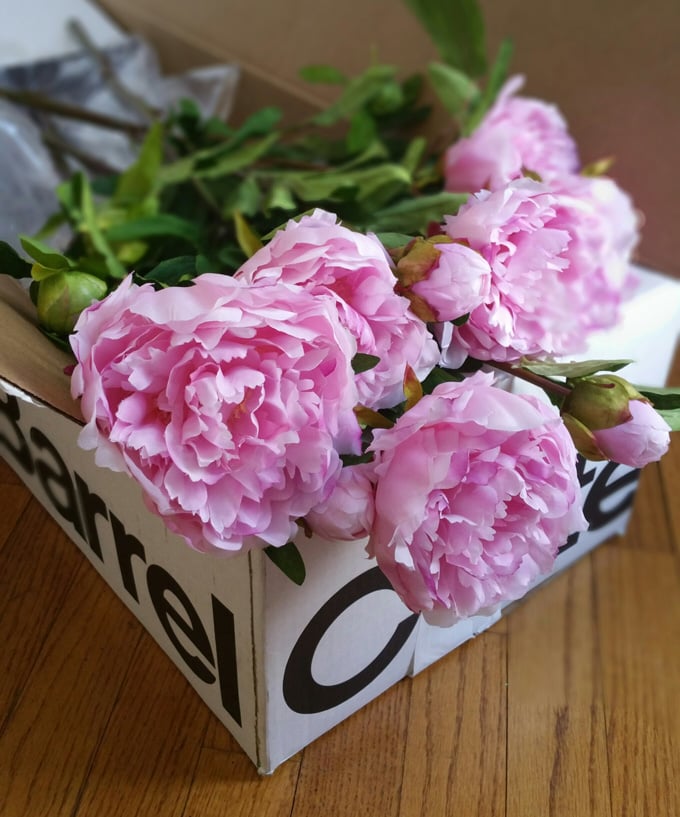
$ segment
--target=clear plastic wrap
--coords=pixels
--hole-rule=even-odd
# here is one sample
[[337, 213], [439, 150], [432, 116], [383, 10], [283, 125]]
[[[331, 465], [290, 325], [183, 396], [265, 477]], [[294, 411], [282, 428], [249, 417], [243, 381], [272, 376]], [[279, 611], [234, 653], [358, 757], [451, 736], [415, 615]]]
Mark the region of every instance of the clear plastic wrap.
[[[35, 232], [56, 208], [54, 189], [61, 176], [81, 166], [77, 156], [84, 157], [84, 165], [102, 170], [121, 171], [135, 159], [139, 144], [126, 133], [51, 114], [0, 100], [0, 237], [17, 247], [17, 234]], [[227, 118], [231, 109], [238, 77], [238, 68], [228, 64], [196, 69], [175, 77], [163, 77], [155, 52], [146, 42], [136, 37], [131, 37], [101, 52], [120, 85], [133, 97], [141, 99], [151, 111], [166, 113], [182, 98], [190, 97], [204, 114]], [[107, 77], [100, 60], [86, 50], [67, 56], [0, 68], [0, 87], [19, 92], [36, 92], [52, 100], [96, 112], [134, 124], [145, 125], [151, 120], [144, 115], [143, 106], [132, 104]], [[60, 144], [61, 162], [55, 163], [53, 147]]]

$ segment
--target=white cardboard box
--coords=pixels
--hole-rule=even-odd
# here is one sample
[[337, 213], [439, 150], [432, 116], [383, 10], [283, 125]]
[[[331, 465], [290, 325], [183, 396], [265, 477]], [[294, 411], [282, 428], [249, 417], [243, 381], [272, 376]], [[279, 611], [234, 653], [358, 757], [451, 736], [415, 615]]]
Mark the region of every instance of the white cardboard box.
[[[60, 525], [153, 636], [263, 773], [270, 770], [405, 676], [417, 672], [494, 623], [501, 615], [474, 618], [447, 629], [432, 628], [405, 608], [371, 559], [366, 559], [362, 543], [332, 543], [302, 537], [298, 544], [306, 563], [307, 579], [301, 588], [291, 582], [259, 551], [231, 559], [192, 551], [143, 506], [137, 485], [125, 476], [96, 468], [92, 454], [76, 447], [80, 426], [60, 368], [65, 362], [30, 323], [30, 313], [16, 292], [2, 285], [0, 297], [0, 452]], [[603, 351], [593, 347], [593, 356], [635, 357], [648, 362], [648, 367], [629, 376], [655, 386], [665, 381], [680, 320], [680, 286], [659, 276], [645, 274], [643, 289], [629, 305], [620, 331], [602, 336]], [[618, 465], [586, 463], [581, 474], [590, 531], [574, 538], [556, 559], [558, 571], [608, 537], [623, 531], [629, 516], [638, 472]], [[653, 327], [643, 318], [654, 315]]]
[[[130, 478], [95, 467], [93, 454], [77, 448], [80, 424], [62, 411], [34, 397], [13, 378], [7, 361], [0, 360], [0, 452], [118, 595], [145, 626], [262, 772], [270, 772], [280, 763], [405, 676], [417, 672], [494, 623], [501, 616], [476, 617], [446, 629], [431, 627], [403, 605], [373, 562], [366, 557], [362, 542], [336, 543], [301, 537], [298, 542], [308, 572], [303, 586], [295, 585], [259, 551], [232, 558], [193, 552], [144, 507], [138, 487]], [[627, 339], [635, 344], [638, 356], [649, 361], [647, 385], [664, 382], [680, 317], [680, 286], [659, 276], [645, 275], [642, 293], [628, 305], [622, 333], [608, 333], [608, 347], [620, 352]], [[558, 571], [608, 537], [625, 530], [639, 473], [615, 464], [582, 463], [581, 476], [590, 531], [576, 536], [556, 559]], [[662, 307], [667, 329], [640, 321], [636, 336], [629, 326], [652, 305]], [[7, 324], [14, 312], [4, 312], [3, 331], [14, 331]], [[19, 332], [34, 332], [37, 348], [41, 338], [35, 329], [25, 326]]]

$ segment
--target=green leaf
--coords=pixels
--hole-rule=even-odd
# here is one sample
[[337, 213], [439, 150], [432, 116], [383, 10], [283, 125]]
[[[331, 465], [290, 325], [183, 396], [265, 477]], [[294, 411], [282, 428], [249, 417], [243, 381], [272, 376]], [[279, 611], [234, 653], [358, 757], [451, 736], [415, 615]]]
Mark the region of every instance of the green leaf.
[[650, 400], [656, 409], [660, 411], [664, 410], [669, 411], [680, 409], [680, 388], [676, 387], [662, 388], [656, 388], [636, 386], [639, 392]]
[[161, 213], [157, 215], [133, 220], [113, 226], [104, 231], [104, 235], [108, 241], [115, 242], [135, 241], [155, 237], [169, 236], [182, 239], [196, 246], [200, 244], [202, 237], [202, 232], [198, 224], [168, 213]]
[[164, 131], [162, 123], [156, 122], [149, 129], [142, 145], [138, 158], [120, 177], [117, 183], [113, 198], [113, 203], [125, 205], [140, 203], [154, 192], [163, 159], [163, 151]]
[[42, 226], [34, 236], [34, 239], [42, 240], [50, 235], [67, 222], [67, 214], [60, 210], [49, 216]]
[[21, 258], [11, 245], [4, 241], [0, 241], [0, 274], [5, 274], [17, 279], [31, 278], [31, 263]]
[[388, 232], [376, 233], [379, 241], [388, 249], [403, 247], [412, 241], [414, 237], [404, 233]]
[[306, 571], [303, 559], [295, 543], [292, 541], [281, 547], [268, 546], [263, 551], [273, 563], [290, 579], [297, 585], [302, 585], [306, 577]]
[[351, 363], [355, 375], [373, 369], [380, 361], [380, 357], [374, 355], [363, 353], [358, 353], [353, 356]]
[[297, 209], [297, 204], [288, 186], [284, 183], [274, 183], [270, 189], [264, 204], [265, 210], [269, 211], [275, 209], [280, 209], [286, 211], [292, 211]]
[[19, 237], [23, 248], [39, 265], [50, 270], [62, 271], [67, 270], [72, 268], [73, 264], [67, 257], [40, 241], [23, 235]]
[[414, 198], [409, 198], [376, 212], [370, 228], [377, 232], [424, 232], [430, 222], [442, 223], [444, 215], [453, 215], [468, 198], [467, 194], [441, 192]]
[[415, 137], [409, 144], [401, 160], [401, 164], [412, 177], [415, 174], [427, 147], [427, 140], [423, 137]]
[[214, 179], [236, 172], [253, 163], [266, 153], [279, 138], [278, 132], [274, 132], [263, 138], [249, 143], [224, 155], [213, 164], [202, 167], [195, 167], [193, 173], [196, 178]]
[[377, 129], [375, 121], [371, 115], [362, 108], [352, 116], [348, 133], [346, 139], [347, 149], [349, 153], [353, 154], [364, 150], [376, 137]]
[[483, 94], [473, 102], [474, 111], [466, 121], [464, 131], [466, 135], [472, 132], [494, 103], [499, 92], [506, 79], [513, 52], [512, 41], [504, 40], [501, 44], [498, 54], [491, 69]]
[[422, 382], [423, 390], [425, 394], [431, 394], [434, 389], [440, 384], [452, 382], [459, 382], [465, 379], [463, 375], [441, 367], [435, 367]]
[[471, 104], [480, 97], [480, 91], [478, 85], [463, 72], [449, 65], [438, 63], [431, 63], [428, 67], [428, 72], [434, 91], [447, 112], [454, 118], [461, 118]]
[[240, 184], [230, 185], [230, 188], [221, 205], [222, 209], [222, 216], [227, 220], [231, 219], [236, 211], [251, 217], [257, 215], [262, 208], [262, 192], [256, 179], [252, 175], [247, 175]]
[[666, 410], [661, 410], [657, 409], [658, 414], [668, 423], [672, 431], [680, 431], [680, 409]]
[[338, 69], [329, 65], [310, 65], [302, 68], [299, 72], [301, 78], [310, 83], [333, 84], [345, 84], [348, 78]]
[[360, 455], [346, 454], [341, 454], [340, 458], [344, 467], [366, 463], [373, 461], [373, 454], [369, 452]]
[[178, 285], [182, 280], [188, 280], [194, 277], [197, 272], [197, 258], [194, 256], [180, 256], [173, 258], [164, 260], [158, 264], [152, 269], [144, 274], [144, 280], [157, 283], [168, 286]]
[[595, 360], [562, 362], [552, 361], [537, 361], [524, 358], [519, 361], [519, 366], [535, 374], [550, 377], [565, 377], [571, 379], [589, 376], [601, 371], [616, 372], [634, 361], [628, 359], [608, 360]]
[[195, 260], [195, 271], [196, 275], [207, 273], [217, 272], [217, 265], [214, 260], [203, 254], [199, 254]]
[[442, 58], [445, 62], [473, 76], [482, 76], [486, 69], [484, 21], [481, 10], [476, 0], [405, 0], [406, 4], [419, 20], [432, 39]]
[[330, 126], [343, 119], [349, 117], [379, 94], [386, 83], [394, 79], [397, 70], [392, 66], [380, 65], [375, 65], [370, 67], [362, 74], [350, 80], [338, 100], [326, 109], [314, 117], [313, 121], [319, 126]]
[[116, 279], [124, 278], [127, 272], [114, 253], [98, 224], [91, 189], [85, 175], [79, 172], [80, 206], [82, 217], [81, 231], [88, 235], [94, 247], [103, 258], [109, 275]]
[[272, 106], [268, 106], [258, 110], [250, 116], [246, 120], [240, 128], [234, 132], [233, 139], [237, 141], [241, 142], [248, 138], [255, 136], [264, 136], [270, 134], [282, 118], [282, 113], [279, 108]]

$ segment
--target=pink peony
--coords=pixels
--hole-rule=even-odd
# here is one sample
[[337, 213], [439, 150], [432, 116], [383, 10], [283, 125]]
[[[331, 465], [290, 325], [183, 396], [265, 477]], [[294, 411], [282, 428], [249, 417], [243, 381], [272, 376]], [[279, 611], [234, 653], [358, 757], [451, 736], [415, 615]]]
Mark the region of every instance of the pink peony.
[[648, 464], [659, 460], [667, 452], [670, 442], [670, 427], [649, 402], [639, 400], [631, 400], [627, 406], [632, 416], [628, 421], [610, 428], [596, 430], [592, 432], [598, 446], [602, 453], [610, 459], [621, 464], [641, 468]]
[[492, 272], [490, 294], [485, 302], [471, 312], [469, 321], [455, 330], [444, 358], [448, 365], [458, 365], [467, 354], [484, 360], [513, 361], [523, 356], [569, 355], [584, 350], [588, 332], [615, 324], [622, 299], [629, 293], [629, 256], [635, 240], [634, 217], [626, 197], [607, 179], [576, 179], [557, 190], [529, 179], [517, 180], [494, 192], [482, 191], [469, 199], [456, 216], [446, 217], [446, 232], [451, 238], [465, 240], [489, 262]]
[[436, 321], [447, 321], [459, 318], [483, 303], [488, 296], [490, 289], [491, 272], [488, 262], [477, 252], [459, 243], [437, 243], [433, 244], [441, 254], [423, 278], [411, 286], [411, 291], [425, 302], [432, 311]]
[[421, 320], [410, 311], [408, 300], [394, 293], [395, 280], [385, 250], [375, 237], [362, 235], [337, 224], [335, 215], [317, 209], [312, 216], [303, 216], [299, 222], [291, 221], [284, 230], [277, 232], [269, 243], [253, 255], [236, 273], [236, 277], [249, 283], [257, 281], [279, 281], [304, 287], [317, 296], [327, 295], [334, 301], [341, 321], [356, 339], [359, 352], [379, 356], [380, 362], [373, 368], [356, 377], [360, 403], [373, 408], [392, 407], [404, 399], [402, 385], [406, 364], [410, 365], [422, 380], [438, 361], [437, 345]]
[[340, 323], [332, 303], [285, 284], [247, 286], [223, 275], [203, 275], [189, 287], [156, 291], [149, 285], [138, 287], [128, 278], [109, 297], [82, 313], [71, 341], [78, 363], [73, 375], [72, 393], [82, 397], [81, 406], [86, 423], [79, 441], [86, 449], [97, 448], [97, 464], [128, 472], [141, 484], [149, 507], [164, 518], [168, 527], [197, 549], [237, 551], [264, 544], [283, 545], [297, 532], [295, 521], [329, 496], [341, 470], [340, 452], [358, 452], [360, 431], [352, 410], [358, 399], [350, 362], [357, 347]]
[[375, 516], [368, 549], [406, 604], [414, 611], [422, 611], [430, 624], [447, 625], [462, 617], [475, 615], [522, 596], [537, 577], [551, 570], [557, 550], [572, 532], [585, 529], [577, 477], [575, 448], [555, 408], [533, 397], [512, 394], [493, 386], [493, 376], [479, 372], [463, 382], [442, 384], [402, 416], [392, 429], [375, 431], [374, 444]]
[[445, 155], [445, 188], [453, 192], [475, 192], [485, 188], [494, 190], [523, 175], [528, 170], [538, 174], [542, 180], [549, 180], [577, 171], [579, 164], [576, 146], [569, 134], [564, 120], [557, 107], [536, 99], [514, 96], [523, 83], [523, 77], [512, 77], [504, 86], [495, 103], [475, 130], [469, 137], [461, 139], [449, 148]]
[[368, 462], [344, 467], [334, 488], [328, 499], [309, 513], [306, 518], [311, 529], [317, 534], [329, 540], [349, 541], [367, 536], [372, 526], [374, 513], [373, 500], [374, 487], [371, 481], [372, 466]]

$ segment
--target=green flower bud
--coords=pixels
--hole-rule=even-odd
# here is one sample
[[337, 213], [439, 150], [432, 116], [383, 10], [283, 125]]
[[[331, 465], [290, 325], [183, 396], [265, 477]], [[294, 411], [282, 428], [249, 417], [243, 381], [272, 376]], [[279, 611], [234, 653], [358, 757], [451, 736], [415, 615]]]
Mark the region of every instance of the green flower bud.
[[107, 292], [107, 285], [103, 280], [87, 273], [70, 271], [52, 274], [40, 281], [37, 296], [37, 309], [39, 321], [44, 328], [58, 334], [67, 334], [72, 331], [80, 313], [94, 302], [104, 297]]
[[561, 413], [570, 415], [591, 431], [595, 431], [620, 425], [631, 419], [629, 404], [632, 399], [648, 402], [627, 380], [612, 374], [604, 374], [573, 380], [571, 394], [564, 400]]

